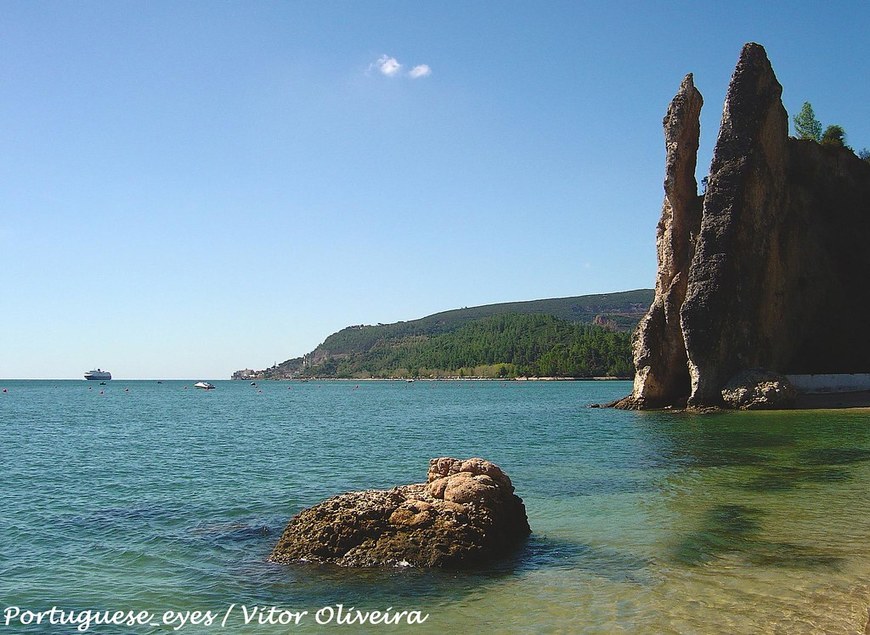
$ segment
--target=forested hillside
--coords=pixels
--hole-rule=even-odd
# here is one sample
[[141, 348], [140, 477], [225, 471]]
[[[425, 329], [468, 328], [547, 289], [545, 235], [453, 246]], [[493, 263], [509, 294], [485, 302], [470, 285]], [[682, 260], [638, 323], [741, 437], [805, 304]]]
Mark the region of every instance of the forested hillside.
[[522, 315], [512, 314], [488, 317], [470, 323], [452, 332], [429, 336], [421, 335], [380, 341], [367, 351], [331, 357], [304, 370], [303, 375], [345, 377], [453, 377], [474, 376], [497, 377], [538, 376], [565, 377], [628, 376], [632, 373], [629, 334], [589, 324], [574, 323], [547, 315]]
[[559, 377], [628, 376], [633, 373], [629, 344], [630, 332], [651, 303], [653, 290], [636, 290], [626, 292], [490, 305], [446, 311], [412, 321], [389, 324], [351, 326], [331, 335], [310, 354], [289, 360], [268, 369], [237, 371], [232, 377], [239, 379], [313, 377], [446, 377], [482, 376], [489, 377], [547, 376]]

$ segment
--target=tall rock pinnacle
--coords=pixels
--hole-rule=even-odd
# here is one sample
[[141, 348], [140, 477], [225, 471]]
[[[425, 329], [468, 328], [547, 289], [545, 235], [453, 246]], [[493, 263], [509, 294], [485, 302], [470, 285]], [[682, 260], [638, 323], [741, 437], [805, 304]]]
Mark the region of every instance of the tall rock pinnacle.
[[640, 406], [654, 407], [669, 402], [676, 395], [688, 396], [689, 384], [686, 349], [680, 325], [680, 310], [686, 294], [688, 269], [701, 216], [701, 200], [698, 196], [695, 174], [700, 132], [700, 113], [703, 100], [689, 73], [684, 79], [663, 120], [666, 154], [665, 196], [660, 220], [657, 227], [657, 246], [658, 268], [654, 301], [635, 333], [633, 347], [636, 372], [633, 396]]
[[738, 370], [754, 366], [767, 356], [759, 351], [769, 340], [768, 328], [777, 326], [769, 321], [760, 325], [757, 318], [761, 312], [781, 313], [776, 304], [783, 278], [760, 275], [755, 269], [770, 251], [778, 249], [775, 227], [784, 217], [786, 146], [789, 120], [780, 100], [782, 91], [762, 46], [751, 43], [744, 46], [729, 86], [705, 196], [700, 231], [690, 271], [686, 300], [681, 310], [681, 318], [688, 351], [692, 404], [719, 404], [722, 385]]

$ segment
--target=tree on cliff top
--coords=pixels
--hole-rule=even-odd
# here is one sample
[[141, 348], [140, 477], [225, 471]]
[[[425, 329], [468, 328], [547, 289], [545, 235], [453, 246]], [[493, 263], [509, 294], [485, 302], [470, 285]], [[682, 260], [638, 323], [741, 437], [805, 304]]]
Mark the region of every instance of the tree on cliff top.
[[812, 106], [809, 102], [804, 102], [802, 109], [794, 118], [794, 123], [796, 135], [800, 139], [810, 139], [820, 143], [822, 137], [822, 124], [815, 116]]
[[824, 145], [830, 145], [842, 147], [847, 147], [845, 143], [845, 131], [840, 125], [830, 125], [825, 130], [820, 141]]

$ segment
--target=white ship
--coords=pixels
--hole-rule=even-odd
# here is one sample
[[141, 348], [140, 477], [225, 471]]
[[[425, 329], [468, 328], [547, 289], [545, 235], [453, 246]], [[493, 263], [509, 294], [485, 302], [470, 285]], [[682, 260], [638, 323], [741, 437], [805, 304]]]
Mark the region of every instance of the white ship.
[[109, 371], [104, 371], [100, 369], [96, 369], [88, 371], [84, 375], [85, 380], [99, 380], [104, 381], [113, 379]]

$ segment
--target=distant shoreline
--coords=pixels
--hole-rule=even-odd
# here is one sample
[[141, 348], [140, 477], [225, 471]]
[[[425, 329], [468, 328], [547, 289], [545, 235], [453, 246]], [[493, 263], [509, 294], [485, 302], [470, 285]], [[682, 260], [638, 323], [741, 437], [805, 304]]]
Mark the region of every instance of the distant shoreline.
[[563, 382], [586, 381], [632, 381], [632, 377], [610, 377], [606, 376], [586, 377], [484, 377], [477, 376], [464, 377], [417, 377], [413, 378], [401, 377], [386, 377], [382, 378], [376, 377], [359, 378], [337, 377], [283, 378], [262, 378], [250, 377], [242, 379], [233, 379], [229, 381], [266, 381], [289, 382], [324, 381], [339, 381], [358, 382], [381, 381], [404, 382], [410, 383], [421, 381], [435, 382], [450, 381], [479, 381], [524, 382]]
[[[407, 382], [427, 381], [431, 382], [440, 381], [477, 381], [532, 382], [615, 381], [632, 381], [632, 377], [609, 377], [605, 376], [587, 377], [521, 377], [517, 378], [507, 377], [420, 377], [414, 378], [392, 377], [380, 378], [376, 377], [360, 378], [334, 377], [278, 378], [264, 378], [250, 377], [242, 379], [222, 378], [207, 378], [208, 381], [259, 382], [293, 382], [300, 383], [310, 381], [342, 381], [353, 382], [376, 381]], [[194, 382], [202, 380], [201, 376], [188, 378], [114, 378], [110, 381], [116, 385], [126, 381], [149, 382]], [[58, 381], [79, 382], [86, 386], [95, 384], [79, 377], [65, 378], [10, 378], [0, 378], [0, 382], [7, 381]]]

